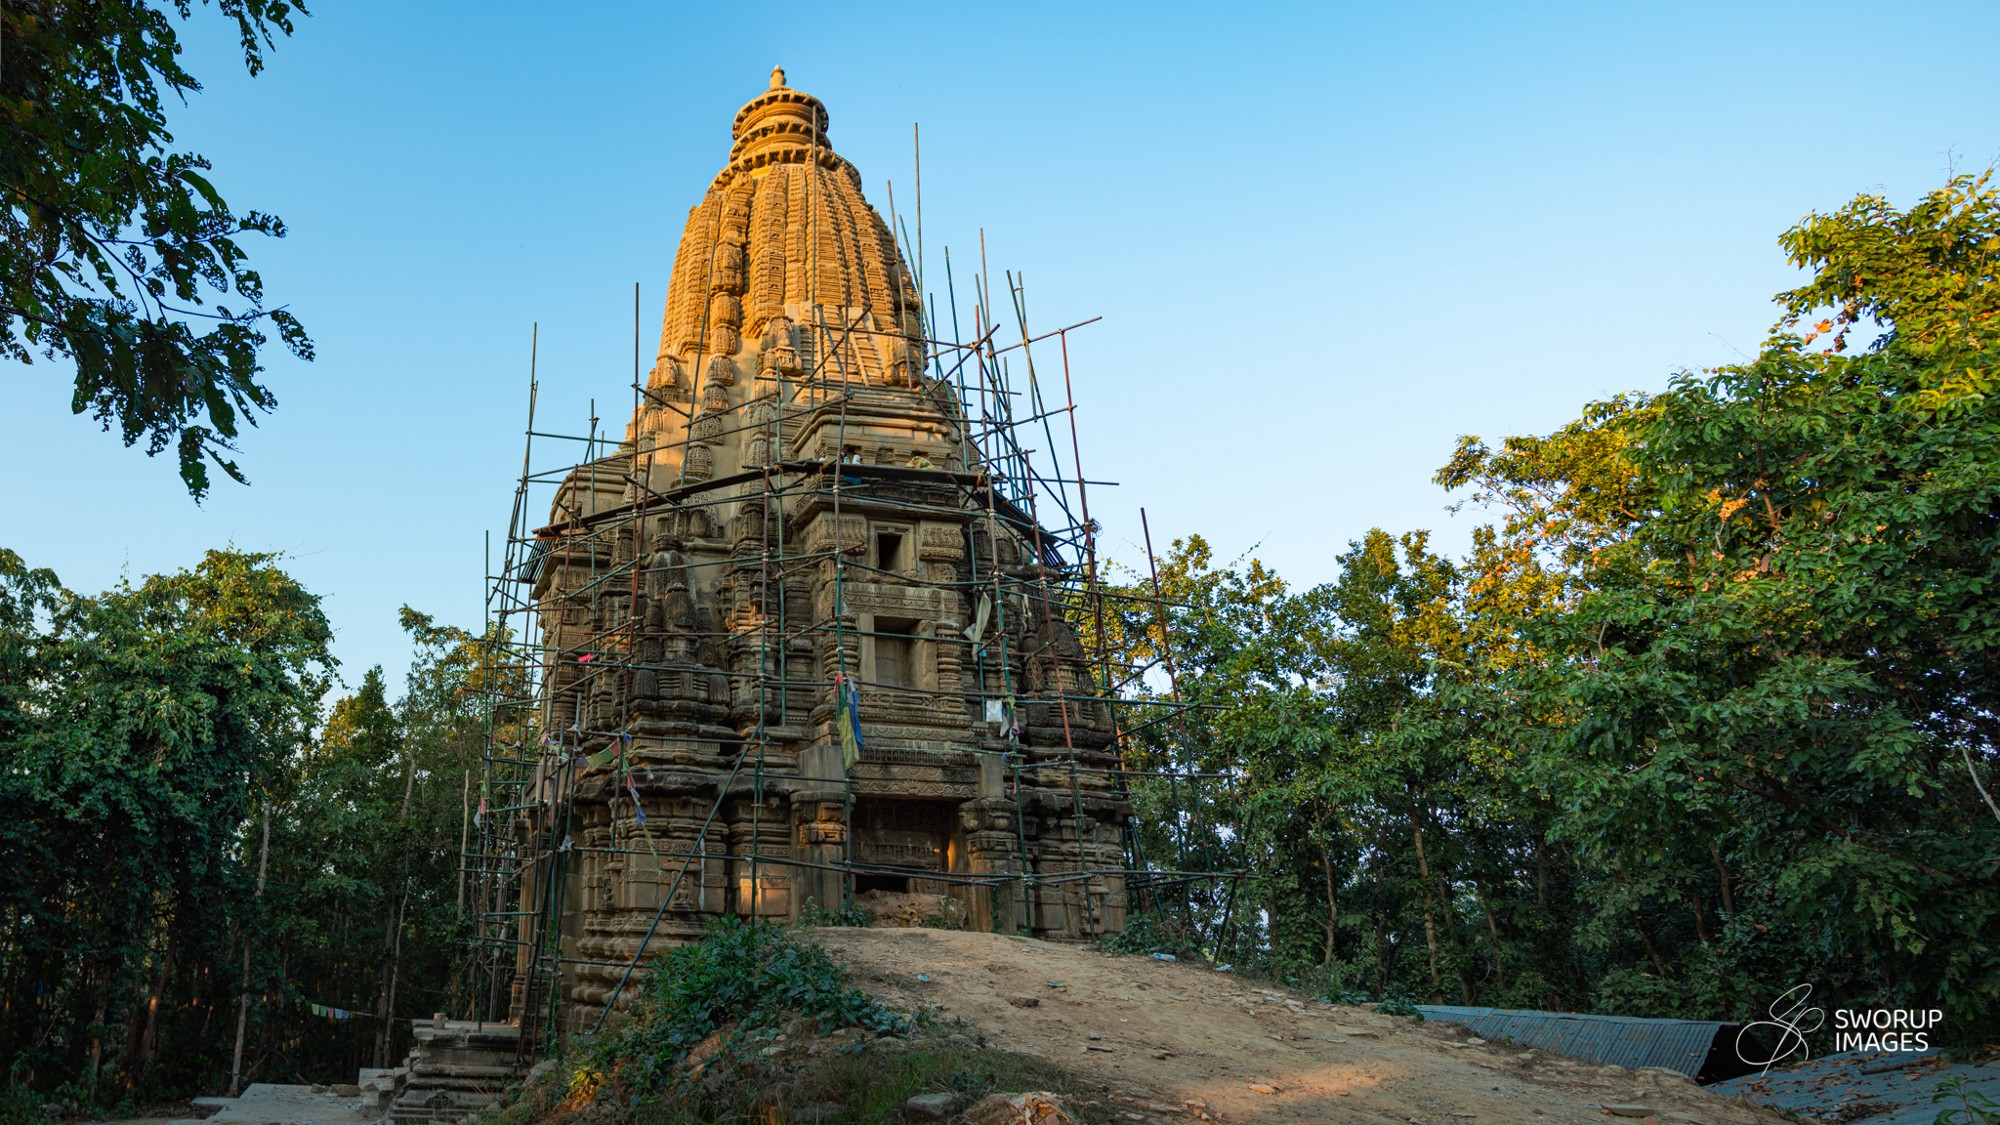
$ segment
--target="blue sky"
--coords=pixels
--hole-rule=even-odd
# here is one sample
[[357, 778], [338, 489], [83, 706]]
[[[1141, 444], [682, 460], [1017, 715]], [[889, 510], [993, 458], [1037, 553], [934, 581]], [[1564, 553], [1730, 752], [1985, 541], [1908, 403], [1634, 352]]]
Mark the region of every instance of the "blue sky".
[[1548, 431], [1597, 398], [1752, 353], [1774, 316], [1769, 296], [1793, 282], [1773, 240], [1802, 215], [1875, 191], [1905, 205], [1949, 175], [2000, 159], [2000, 90], [1991, 61], [2000, 5], [1970, 4], [1182, 5], [319, 3], [259, 78], [246, 77], [214, 12], [197, 8], [187, 61], [208, 87], [172, 116], [180, 144], [208, 155], [231, 204], [282, 214], [291, 237], [251, 246], [271, 296], [300, 314], [319, 347], [310, 366], [273, 352], [268, 380], [281, 405], [241, 442], [251, 487], [222, 482], [202, 507], [186, 499], [169, 458], [149, 459], [68, 412], [67, 374], [51, 363], [6, 370], [0, 396], [0, 541], [83, 591], [194, 563], [210, 545], [278, 551], [326, 604], [349, 681], [377, 662], [398, 677], [406, 659], [395, 611], [405, 602], [454, 623], [478, 623], [485, 535], [502, 533], [521, 452], [531, 324], [540, 322], [541, 426], [579, 432], [597, 412], [618, 433], [630, 411], [632, 284], [641, 284], [648, 361], [680, 225], [727, 154], [730, 118], [778, 66], [829, 106], [832, 144], [859, 167], [873, 203], [911, 206], [911, 123], [922, 123], [925, 244], [934, 288], [949, 245], [956, 264], [974, 259], [983, 227], [992, 269], [1023, 273], [1035, 327], [1104, 317], [1071, 339], [1087, 474], [1123, 485], [1092, 496], [1112, 556], [1139, 563], [1137, 510], [1147, 508], [1157, 542], [1199, 531], [1227, 558], [1251, 549], [1300, 587], [1331, 578], [1336, 554], [1370, 527], [1432, 529], [1443, 548], [1462, 549], [1472, 525], [1428, 479], [1459, 436]]

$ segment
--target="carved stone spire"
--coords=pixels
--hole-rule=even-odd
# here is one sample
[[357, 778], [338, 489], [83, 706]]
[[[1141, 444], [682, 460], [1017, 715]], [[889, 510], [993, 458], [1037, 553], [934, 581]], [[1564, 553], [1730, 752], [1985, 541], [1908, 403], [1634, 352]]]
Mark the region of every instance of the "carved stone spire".
[[[788, 86], [783, 68], [775, 68], [768, 88], [742, 106], [734, 118], [729, 160], [689, 216], [674, 263], [653, 385], [679, 391], [683, 378], [699, 383], [689, 389], [708, 411], [731, 410], [756, 389], [731, 387], [724, 403], [705, 401], [718, 356], [747, 381], [763, 370], [795, 374], [809, 335], [824, 321], [827, 338], [811, 362], [840, 377], [874, 385], [906, 385], [922, 367], [916, 297], [908, 272], [886, 223], [863, 196], [859, 175], [827, 142], [828, 113], [818, 98]], [[662, 407], [635, 420], [633, 434], [661, 451], [653, 464], [677, 468], [687, 417]], [[724, 455], [720, 462], [733, 468], [743, 459]], [[747, 434], [724, 443], [747, 445]]]

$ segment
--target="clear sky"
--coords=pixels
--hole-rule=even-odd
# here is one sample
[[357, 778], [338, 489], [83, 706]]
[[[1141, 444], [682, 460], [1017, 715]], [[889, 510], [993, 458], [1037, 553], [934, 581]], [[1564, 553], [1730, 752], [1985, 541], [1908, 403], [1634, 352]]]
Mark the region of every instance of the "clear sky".
[[210, 545], [275, 550], [326, 603], [349, 682], [377, 662], [398, 678], [407, 658], [395, 617], [403, 603], [471, 627], [481, 618], [484, 536], [502, 536], [521, 454], [531, 323], [540, 322], [541, 426], [585, 429], [592, 401], [615, 434], [631, 412], [632, 284], [641, 283], [648, 363], [685, 213], [725, 161], [733, 112], [764, 87], [773, 64], [829, 106], [833, 146], [858, 166], [877, 209], [911, 206], [912, 122], [922, 124], [925, 244], [934, 288], [945, 248], [969, 262], [984, 227], [991, 266], [1025, 275], [1032, 325], [1045, 329], [1100, 315], [1072, 346], [1087, 474], [1123, 485], [1092, 496], [1112, 555], [1139, 563], [1137, 510], [1147, 508], [1157, 542], [1199, 531], [1227, 558], [1252, 549], [1299, 587], [1331, 578], [1336, 554], [1370, 527], [1434, 529], [1443, 548], [1462, 550], [1471, 524], [1429, 480], [1460, 434], [1543, 432], [1573, 418], [1586, 401], [1752, 353], [1774, 316], [1769, 297], [1792, 282], [1773, 240], [1801, 216], [1876, 191], [1899, 203], [2000, 157], [1999, 4], [1937, 3], [962, 5], [317, 2], [259, 79], [247, 79], [213, 10], [197, 7], [188, 63], [208, 88], [172, 115], [181, 144], [210, 156], [232, 205], [280, 213], [292, 235], [250, 247], [272, 297], [300, 314], [319, 347], [310, 366], [271, 351], [278, 410], [241, 442], [251, 487], [219, 482], [205, 506], [186, 499], [169, 455], [150, 460], [69, 413], [67, 373], [45, 362], [0, 379], [0, 541], [84, 591], [194, 563]]

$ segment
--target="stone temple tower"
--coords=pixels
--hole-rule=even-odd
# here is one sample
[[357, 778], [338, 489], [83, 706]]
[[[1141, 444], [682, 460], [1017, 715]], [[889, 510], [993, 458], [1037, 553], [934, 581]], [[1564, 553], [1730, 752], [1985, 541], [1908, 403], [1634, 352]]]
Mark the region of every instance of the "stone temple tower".
[[735, 117], [728, 160], [689, 215], [673, 266], [658, 352], [623, 443], [569, 472], [536, 539], [531, 573], [543, 651], [537, 805], [517, 822], [525, 868], [522, 912], [545, 915], [549, 930], [521, 950], [515, 1007], [547, 1007], [577, 1027], [593, 1023], [642, 954], [697, 935], [722, 914], [785, 920], [859, 901], [891, 914], [948, 916], [971, 928], [1078, 940], [1123, 926], [1126, 802], [1114, 768], [1113, 723], [1076, 630], [1076, 573], [980, 448], [985, 419], [969, 422], [963, 381], [979, 361], [972, 348], [928, 343], [911, 273], [853, 166], [828, 147], [826, 109], [778, 73]]

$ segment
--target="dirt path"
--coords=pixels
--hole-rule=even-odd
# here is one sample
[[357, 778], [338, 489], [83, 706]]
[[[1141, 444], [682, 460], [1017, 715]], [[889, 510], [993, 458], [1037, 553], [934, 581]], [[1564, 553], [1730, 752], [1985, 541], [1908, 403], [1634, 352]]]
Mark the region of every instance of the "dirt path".
[[1594, 1066], [1528, 1049], [1475, 1040], [1461, 1029], [1381, 1015], [1365, 1008], [1329, 1006], [1188, 963], [1167, 963], [1014, 937], [936, 929], [822, 929], [817, 939], [849, 967], [854, 983], [904, 1010], [928, 1009], [964, 1020], [993, 1045], [1043, 1057], [1122, 1092], [1126, 1118], [1144, 1122], [1168, 1115], [1233, 1123], [1369, 1123], [1468, 1125], [1474, 1122], [1608, 1122], [1605, 1105], [1660, 1123], [1748, 1125], [1783, 1121], [1769, 1111], [1712, 1095], [1674, 1072]]

